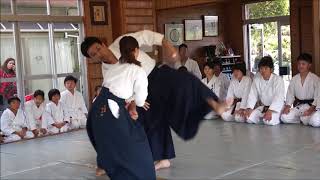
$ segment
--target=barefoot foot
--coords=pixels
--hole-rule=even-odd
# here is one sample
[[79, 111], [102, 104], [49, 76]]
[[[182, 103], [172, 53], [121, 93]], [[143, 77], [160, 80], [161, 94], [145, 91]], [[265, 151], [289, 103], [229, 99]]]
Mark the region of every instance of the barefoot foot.
[[165, 159], [167, 160], [160, 160], [157, 164], [156, 162], [155, 169], [155, 170], [164, 169], [165, 168], [169, 168], [171, 164], [169, 160]]

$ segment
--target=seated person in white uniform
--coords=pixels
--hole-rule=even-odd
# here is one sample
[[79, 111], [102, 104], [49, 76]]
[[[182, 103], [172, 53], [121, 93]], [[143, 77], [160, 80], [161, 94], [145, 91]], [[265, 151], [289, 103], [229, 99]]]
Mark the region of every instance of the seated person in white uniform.
[[[284, 105], [285, 93], [284, 81], [279, 75], [273, 74], [274, 66], [272, 58], [268, 56], [264, 56], [258, 64], [260, 75], [254, 78], [250, 91], [247, 102], [247, 111], [246, 109], [247, 122], [257, 124], [262, 120], [264, 124], [269, 125], [276, 125], [280, 123], [280, 116], [282, 109]], [[256, 105], [258, 101], [258, 107]]]
[[52, 89], [48, 92], [48, 96], [50, 101], [46, 106], [44, 117], [44, 118], [48, 124], [48, 130], [50, 134], [54, 134], [63, 132], [67, 132], [70, 128], [70, 120], [67, 116], [66, 118], [63, 105], [64, 104], [60, 102], [60, 91], [57, 89]]
[[[299, 73], [293, 77], [288, 88], [286, 99], [286, 103], [281, 118], [282, 122], [287, 123], [300, 123], [300, 121], [305, 125], [309, 125], [309, 123], [312, 113], [314, 113], [316, 108], [316, 97], [319, 92], [318, 91], [319, 82], [320, 80], [318, 76], [311, 72], [312, 62], [312, 55], [304, 53], [298, 57], [297, 62], [297, 68]], [[290, 107], [293, 105], [293, 108]]]
[[224, 100], [226, 100], [226, 98], [228, 90], [230, 83], [230, 81], [226, 74], [222, 73], [222, 63], [220, 61], [216, 61], [215, 63], [214, 61], [214, 77], [218, 78], [219, 82], [221, 82], [220, 87], [220, 91], [218, 95], [219, 99]]
[[313, 113], [310, 119], [309, 125], [313, 126], [314, 127], [320, 127], [320, 86], [318, 86], [318, 88], [317, 92], [319, 92], [319, 93], [316, 99], [317, 105], [316, 110], [317, 111]]
[[233, 100], [233, 104], [230, 109], [222, 114], [222, 119], [226, 121], [246, 122], [245, 116], [245, 112], [247, 104], [247, 101], [251, 86], [252, 82], [251, 78], [247, 76], [246, 75], [246, 67], [245, 63], [241, 63], [243, 64], [236, 64], [233, 68], [233, 80], [232, 78], [228, 91], [226, 100], [227, 99], [231, 99]]
[[[204, 70], [205, 78], [202, 79], [202, 83], [203, 83], [213, 92], [217, 95], [220, 101], [224, 101], [221, 98], [222, 95], [223, 97], [223, 83], [219, 78], [214, 75], [214, 63], [212, 62], [207, 62], [204, 66]], [[216, 112], [212, 111], [211, 112], [207, 114], [204, 118], [205, 119], [215, 119], [219, 117]]]
[[66, 117], [70, 118], [70, 128], [73, 129], [84, 128], [86, 124], [88, 111], [87, 110], [84, 99], [82, 95], [79, 91], [76, 90], [76, 86], [78, 79], [70, 75], [65, 78], [64, 83], [66, 90], [61, 93], [61, 100], [60, 100], [63, 104]]
[[25, 103], [25, 110], [27, 119], [28, 127], [33, 133], [35, 137], [45, 135], [47, 134], [47, 124], [45, 120], [43, 119], [43, 115], [45, 111], [45, 105], [44, 100], [45, 100], [44, 96], [45, 96], [43, 91], [41, 90], [36, 90], [33, 94], [33, 99]]
[[3, 142], [9, 142], [16, 141], [27, 138], [33, 138], [34, 136], [32, 132], [28, 130], [28, 126], [26, 121], [26, 117], [23, 111], [20, 107], [20, 103], [21, 103], [20, 99], [17, 97], [12, 97], [8, 99], [8, 101], [9, 107], [4, 111], [1, 117], [1, 130], [6, 137]]
[[177, 62], [176, 61], [175, 68], [178, 69], [182, 66], [186, 67], [188, 71], [200, 79], [202, 79], [202, 75], [198, 64], [197, 61], [194, 60], [188, 57], [188, 46], [185, 44], [181, 44], [179, 47], [179, 52], [181, 59], [181, 60]]

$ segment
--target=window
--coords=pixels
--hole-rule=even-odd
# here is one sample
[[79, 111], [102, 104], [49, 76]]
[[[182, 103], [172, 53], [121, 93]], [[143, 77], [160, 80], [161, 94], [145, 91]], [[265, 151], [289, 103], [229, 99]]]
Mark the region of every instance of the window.
[[62, 0], [50, 0], [51, 14], [51, 15], [55, 15], [72, 16], [77, 16], [79, 15], [78, 6], [78, 0], [70, 0], [66, 1]]
[[3, 14], [11, 14], [11, 1], [9, 0], [0, 0], [0, 13]]
[[15, 66], [17, 62], [16, 61], [16, 57], [14, 40], [12, 23], [6, 23], [0, 22], [0, 25], [3, 27], [0, 32], [0, 42], [1, 46], [0, 51], [0, 58], [1, 56], [0, 63], [1, 67], [0, 68], [0, 115], [7, 107], [7, 102], [8, 98], [16, 94], [17, 94], [16, 72], [16, 70]]
[[290, 81], [291, 73], [291, 48], [290, 31], [290, 13], [289, 0], [276, 0], [274, 1], [268, 1], [256, 3], [248, 4], [245, 5], [245, 15], [246, 19], [244, 28], [245, 28], [244, 34], [246, 41], [245, 52], [246, 50], [246, 59], [250, 69], [253, 72], [257, 72], [259, 60], [264, 56], [270, 56], [273, 58], [275, 67], [274, 72], [279, 75], [281, 70], [285, 69], [288, 70], [288, 74], [283, 76], [287, 87]]
[[246, 4], [245, 7], [245, 15], [246, 19], [256, 19], [281, 16], [286, 16], [290, 15], [289, 0], [268, 0], [268, 1], [256, 3]]
[[[7, 14], [0, 20], [1, 44], [0, 48], [1, 52], [1, 66], [7, 58], [11, 57], [15, 59], [16, 69], [16, 73], [14, 77], [5, 79], [1, 77], [0, 83], [10, 82], [16, 89], [16, 93], [23, 102], [25, 95], [31, 94], [38, 89], [44, 90], [46, 95], [50, 89], [55, 88], [62, 90], [64, 89], [63, 79], [69, 74], [73, 75], [79, 79], [78, 90], [84, 93], [84, 97], [86, 97], [87, 89], [83, 84], [86, 84], [86, 78], [82, 69], [86, 69], [85, 64], [79, 51], [79, 46], [82, 39], [82, 18], [79, 6], [82, 2], [81, 0], [70, 0], [66, 1], [58, 0], [52, 0], [48, 1], [40, 0], [1, 0], [1, 14]], [[4, 93], [1, 93], [1, 109], [5, 108], [5, 104]], [[21, 14], [32, 15], [32, 16], [16, 16]], [[19, 17], [17, 21], [12, 22], [12, 19], [16, 19]], [[46, 19], [45, 21], [37, 22], [40, 20]], [[11, 5], [16, 5], [12, 8]]]

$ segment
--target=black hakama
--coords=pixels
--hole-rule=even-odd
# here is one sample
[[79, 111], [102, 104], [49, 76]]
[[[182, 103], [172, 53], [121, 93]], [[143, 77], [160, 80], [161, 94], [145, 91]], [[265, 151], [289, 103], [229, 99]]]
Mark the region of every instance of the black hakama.
[[218, 101], [218, 97], [195, 76], [187, 72], [180, 71], [173, 69], [166, 65], [159, 67], [155, 67], [148, 77], [148, 95], [147, 100], [150, 104], [150, 108], [147, 112], [141, 108], [138, 108], [139, 116], [139, 121], [143, 122], [149, 141], [154, 160], [170, 159], [175, 157], [174, 148], [171, 133], [169, 126], [176, 132], [178, 136], [185, 140], [189, 140], [195, 136], [198, 130], [199, 126], [205, 115], [209, 113], [212, 109], [208, 105], [206, 99], [211, 98]]
[[[133, 121], [125, 107], [125, 100], [117, 97], [110, 93], [108, 89], [103, 87], [99, 95], [93, 104], [88, 116], [87, 127], [88, 136], [97, 153], [97, 163], [101, 168], [105, 169], [109, 177], [113, 180], [154, 180], [156, 179], [154, 166], [152, 156], [147, 138], [144, 130], [140, 123]], [[115, 101], [119, 107], [119, 113], [120, 115], [118, 119], [114, 117], [108, 105], [108, 99]]]

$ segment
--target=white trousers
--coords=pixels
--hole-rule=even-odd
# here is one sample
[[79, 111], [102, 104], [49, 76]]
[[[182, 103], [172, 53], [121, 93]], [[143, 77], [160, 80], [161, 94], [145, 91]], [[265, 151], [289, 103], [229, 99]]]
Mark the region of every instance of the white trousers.
[[[9, 136], [5, 137], [4, 138], [4, 143], [12, 142], [21, 140], [21, 137], [15, 134], [10, 134]], [[24, 139], [29, 139], [34, 137], [34, 135], [31, 131], [27, 131], [25, 137], [24, 135]]]
[[84, 118], [78, 119], [72, 119], [70, 123], [70, 129], [74, 129], [85, 128], [87, 119], [85, 116]]
[[320, 127], [320, 110], [318, 110], [314, 113], [313, 114], [310, 119], [309, 124], [310, 125], [314, 127]]
[[[224, 112], [221, 116], [224, 121], [232, 121], [241, 122], [245, 122], [245, 118], [240, 116], [241, 115], [236, 114], [238, 115], [231, 114], [234, 107], [234, 104], [228, 111]], [[240, 109], [241, 102], [238, 102], [236, 105], [236, 109], [235, 109], [236, 111]]]
[[280, 112], [272, 112], [272, 119], [269, 121], [265, 120], [263, 117], [265, 113], [262, 113], [264, 106], [259, 106], [258, 108], [254, 109], [250, 116], [247, 120], [248, 123], [253, 124], [259, 124], [262, 120], [264, 124], [269, 125], [278, 125], [280, 122]]
[[207, 115], [205, 115], [204, 119], [206, 120], [215, 119], [216, 119], [220, 116], [214, 111], [209, 112]]
[[303, 122], [304, 125], [309, 125], [309, 123], [311, 116], [302, 116], [304, 115], [302, 114], [310, 108], [310, 105], [306, 104], [302, 104], [290, 109], [292, 110], [287, 114], [282, 114], [281, 117], [281, 121], [284, 123], [291, 123], [289, 124], [296, 123], [300, 123], [300, 121]]
[[52, 134], [63, 133], [61, 132], [66, 132], [70, 129], [69, 124], [65, 124], [64, 126], [60, 128], [60, 129], [54, 126], [50, 125], [48, 129], [48, 133]]

